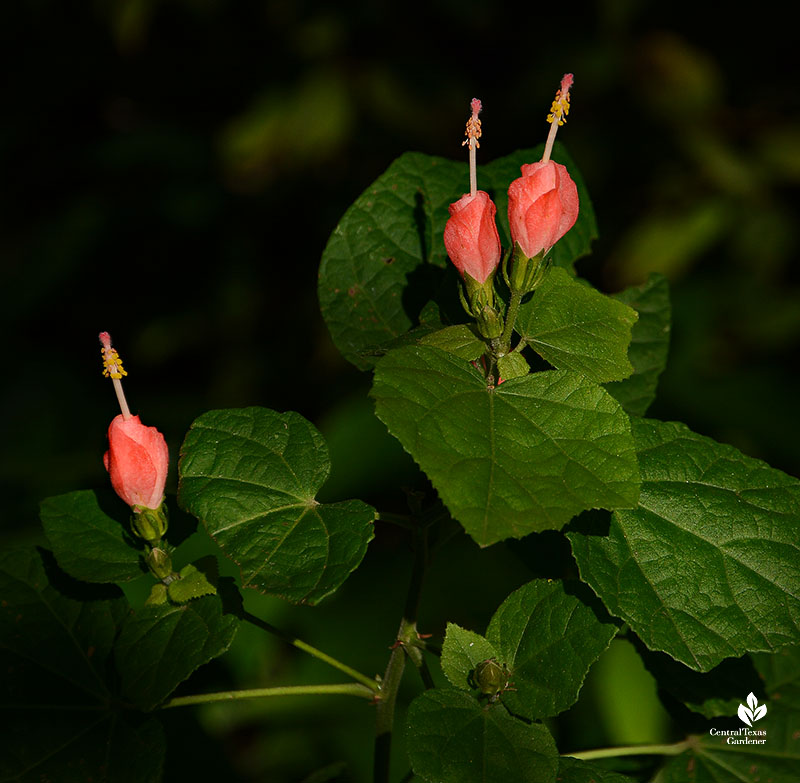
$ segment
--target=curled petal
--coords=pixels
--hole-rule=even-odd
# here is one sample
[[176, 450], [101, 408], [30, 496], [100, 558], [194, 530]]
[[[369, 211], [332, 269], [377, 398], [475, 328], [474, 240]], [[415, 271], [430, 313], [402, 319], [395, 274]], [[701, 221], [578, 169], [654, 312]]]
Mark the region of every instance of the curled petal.
[[112, 485], [117, 494], [129, 505], [155, 509], [159, 507], [163, 500], [169, 460], [168, 448], [162, 434], [154, 427], [143, 425], [138, 415], [128, 418], [118, 415], [113, 419], [108, 431], [109, 449], [104, 456], [104, 464], [109, 473]]
[[444, 229], [444, 243], [450, 259], [462, 275], [467, 274], [480, 283], [484, 283], [489, 276], [493, 274], [499, 263], [501, 255], [501, 246], [495, 222], [496, 208], [488, 194], [483, 191], [479, 191], [473, 196], [467, 194], [449, 206], [450, 217]]
[[576, 186], [563, 165], [550, 161], [523, 165], [521, 169], [523, 176], [513, 181], [509, 188], [509, 222], [513, 241], [519, 244], [526, 256], [531, 257], [548, 250], [575, 225], [579, 210], [579, 200]]

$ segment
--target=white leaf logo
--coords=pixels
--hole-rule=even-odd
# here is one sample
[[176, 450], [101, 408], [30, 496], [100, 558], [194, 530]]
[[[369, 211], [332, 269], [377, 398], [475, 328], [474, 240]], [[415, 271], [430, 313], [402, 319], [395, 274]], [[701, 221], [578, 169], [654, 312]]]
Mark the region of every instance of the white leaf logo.
[[752, 727], [753, 722], [762, 718], [766, 715], [767, 709], [766, 705], [758, 706], [758, 701], [754, 694], [751, 692], [746, 699], [748, 707], [740, 703], [738, 710], [738, 717], [747, 725]]

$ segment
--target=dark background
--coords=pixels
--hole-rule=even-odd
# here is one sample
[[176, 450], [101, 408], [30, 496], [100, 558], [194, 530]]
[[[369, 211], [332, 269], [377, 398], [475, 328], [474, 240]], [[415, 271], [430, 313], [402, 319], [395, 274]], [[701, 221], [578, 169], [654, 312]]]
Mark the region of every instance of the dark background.
[[[563, 72], [575, 72], [572, 112], [560, 135], [584, 175], [595, 205], [601, 234], [593, 255], [578, 263], [579, 272], [609, 293], [663, 271], [673, 284], [674, 325], [671, 358], [651, 415], [680, 421], [795, 475], [800, 474], [797, 350], [800, 337], [797, 203], [800, 163], [795, 29], [775, 2], [760, 2], [745, 15], [715, 4], [629, 0], [527, 5], [523, 13], [503, 3], [434, 0], [420, 5], [359, 0], [343, 3], [237, 0], [119, 0], [113, 3], [30, 0], [3, 6], [0, 25], [5, 80], [0, 142], [3, 177], [0, 235], [3, 380], [0, 429], [4, 541], [36, 539], [38, 500], [50, 494], [106, 485], [101, 459], [108, 423], [118, 410], [109, 382], [102, 379], [97, 332], [110, 331], [130, 373], [125, 385], [132, 409], [164, 432], [174, 455], [191, 420], [208, 408], [256, 405], [301, 412], [327, 434], [335, 463], [328, 495], [393, 503], [394, 473], [409, 466], [371, 415], [367, 379], [337, 355], [317, 310], [316, 267], [327, 237], [348, 205], [402, 152], [410, 148], [458, 159], [470, 97], [484, 100], [482, 162], [543, 141], [548, 127], [543, 120]], [[345, 747], [326, 730], [312, 743], [305, 705], [285, 755], [304, 760], [279, 773], [265, 750], [248, 767], [226, 723], [216, 754], [247, 780], [297, 780]], [[315, 628], [365, 610], [357, 580], [349, 595], [314, 617]], [[261, 648], [239, 674], [273, 680], [275, 650]], [[396, 552], [382, 533], [365, 571]], [[386, 621], [390, 638], [400, 614]]]

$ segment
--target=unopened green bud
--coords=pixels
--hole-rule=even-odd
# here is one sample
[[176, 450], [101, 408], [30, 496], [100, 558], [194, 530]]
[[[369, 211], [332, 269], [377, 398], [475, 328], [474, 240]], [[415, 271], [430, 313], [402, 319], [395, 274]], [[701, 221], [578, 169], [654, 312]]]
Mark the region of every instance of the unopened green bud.
[[146, 561], [150, 570], [157, 579], [162, 580], [168, 577], [172, 574], [172, 565], [170, 556], [166, 551], [155, 546], [146, 556]]
[[522, 250], [520, 244], [516, 242], [511, 259], [511, 267], [510, 272], [507, 276], [509, 287], [512, 292], [518, 292], [524, 295], [533, 291], [543, 282], [549, 270], [550, 264], [550, 258], [545, 259], [543, 252], [529, 258]]
[[473, 677], [476, 685], [482, 694], [489, 696], [495, 696], [505, 689], [508, 684], [508, 677], [509, 673], [507, 667], [498, 663], [496, 659], [491, 658], [478, 664], [475, 668]]
[[132, 520], [132, 527], [136, 535], [153, 545], [157, 544], [166, 533], [168, 525], [166, 507], [163, 503], [158, 509], [153, 509], [137, 506], [133, 506], [134, 514]]
[[476, 319], [478, 332], [484, 337], [488, 339], [498, 338], [502, 333], [504, 324], [499, 312], [493, 307], [486, 304], [477, 315]]

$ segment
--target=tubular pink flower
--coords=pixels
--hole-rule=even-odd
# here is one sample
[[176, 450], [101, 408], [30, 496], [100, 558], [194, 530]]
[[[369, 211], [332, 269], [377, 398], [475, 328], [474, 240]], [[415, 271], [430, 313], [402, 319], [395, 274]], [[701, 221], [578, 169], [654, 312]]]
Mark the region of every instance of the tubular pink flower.
[[577, 188], [564, 166], [549, 160], [521, 166], [522, 176], [511, 183], [508, 193], [509, 200], [508, 213], [512, 241], [519, 244], [523, 253], [530, 258], [547, 251], [572, 228], [578, 218], [579, 204]]
[[112, 485], [119, 497], [132, 507], [136, 506], [153, 509], [158, 509], [164, 498], [164, 489], [168, 470], [169, 454], [164, 437], [155, 427], [143, 425], [138, 415], [126, 419], [120, 414], [113, 419], [108, 431], [109, 449], [104, 456], [104, 465], [109, 473]]
[[462, 275], [467, 274], [482, 285], [495, 272], [501, 257], [501, 246], [495, 221], [496, 207], [486, 192], [478, 190], [475, 195], [466, 194], [449, 206], [450, 217], [446, 224], [444, 232], [444, 243], [450, 259]]

